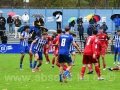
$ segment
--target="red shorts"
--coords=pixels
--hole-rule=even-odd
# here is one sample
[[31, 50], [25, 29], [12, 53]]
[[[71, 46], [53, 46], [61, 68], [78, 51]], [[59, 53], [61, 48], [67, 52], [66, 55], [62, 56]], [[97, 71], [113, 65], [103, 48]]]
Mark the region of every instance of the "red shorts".
[[83, 55], [83, 59], [82, 63], [84, 64], [88, 64], [97, 63], [97, 59], [93, 59], [93, 56], [87, 55]]
[[101, 49], [101, 53], [99, 54], [104, 55], [105, 55], [106, 51], [105, 47], [102, 47]]
[[44, 48], [44, 54], [49, 53], [50, 47], [48, 48]]
[[55, 50], [53, 54], [54, 56], [58, 56], [58, 50]]

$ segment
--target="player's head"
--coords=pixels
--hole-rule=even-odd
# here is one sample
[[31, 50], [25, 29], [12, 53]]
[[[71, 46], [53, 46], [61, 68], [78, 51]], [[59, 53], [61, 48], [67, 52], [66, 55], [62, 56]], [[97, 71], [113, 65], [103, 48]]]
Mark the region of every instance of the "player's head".
[[96, 30], [94, 30], [92, 31], [93, 35], [97, 35], [98, 31]]
[[62, 33], [62, 29], [57, 29], [57, 34], [61, 34]]
[[24, 28], [26, 32], [29, 32], [30, 28], [29, 26], [25, 26]]
[[100, 33], [103, 33], [103, 29], [104, 28], [100, 27]]
[[71, 33], [70, 32], [70, 27], [66, 26], [68, 27], [65, 27], [65, 32]]
[[118, 30], [117, 33], [120, 37], [120, 30]]
[[43, 32], [42, 34], [42, 38], [45, 39], [46, 39], [48, 34], [46, 33], [48, 32]]

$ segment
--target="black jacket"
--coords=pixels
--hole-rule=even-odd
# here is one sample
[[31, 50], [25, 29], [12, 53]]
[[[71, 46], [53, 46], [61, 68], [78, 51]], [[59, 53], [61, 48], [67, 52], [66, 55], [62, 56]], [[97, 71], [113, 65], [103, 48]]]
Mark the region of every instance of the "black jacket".
[[106, 32], [108, 28], [106, 24], [101, 26], [103, 29], [105, 34], [105, 32]]
[[0, 20], [3, 21], [2, 24], [3, 25], [5, 26], [6, 22], [6, 19], [4, 17], [0, 17]]
[[78, 25], [78, 29], [77, 29], [79, 32], [79, 34], [83, 34], [84, 32], [84, 27], [81, 25], [82, 26]]
[[92, 34], [93, 29], [94, 31], [94, 27], [90, 26], [87, 30], [88, 37], [89, 36], [93, 35]]
[[95, 24], [96, 22], [97, 21], [93, 18], [92, 20], [92, 17], [89, 21], [89, 24]]
[[83, 23], [83, 22], [82, 18], [78, 18], [77, 20], [77, 24]]
[[13, 23], [14, 19], [13, 21], [12, 17], [8, 17], [7, 20], [8, 25], [9, 23]]
[[17, 19], [14, 21], [15, 27], [20, 27], [21, 25], [21, 20]]

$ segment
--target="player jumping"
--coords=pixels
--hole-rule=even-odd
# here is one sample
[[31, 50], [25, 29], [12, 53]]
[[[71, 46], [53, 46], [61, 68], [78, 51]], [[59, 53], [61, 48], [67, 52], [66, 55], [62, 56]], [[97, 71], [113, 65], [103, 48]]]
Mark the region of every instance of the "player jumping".
[[33, 53], [29, 52], [28, 41], [29, 37], [30, 39], [29, 30], [29, 26], [25, 26], [24, 30], [25, 28], [25, 31], [23, 31], [20, 37], [20, 42], [21, 52], [20, 65], [20, 70], [22, 70], [22, 65], [25, 54], [26, 53], [28, 53], [30, 57], [30, 68], [32, 68], [32, 54]]

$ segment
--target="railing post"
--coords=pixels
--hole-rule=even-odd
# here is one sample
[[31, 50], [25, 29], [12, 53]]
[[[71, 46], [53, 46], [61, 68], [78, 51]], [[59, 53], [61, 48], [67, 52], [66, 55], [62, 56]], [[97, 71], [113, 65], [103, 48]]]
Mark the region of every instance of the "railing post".
[[[113, 21], [111, 19], [111, 25], [112, 23], [111, 28], [114, 33], [113, 26]], [[111, 15], [113, 15], [113, 8], [112, 6]]]
[[47, 19], [46, 21], [47, 15], [47, 7], [45, 7], [45, 27], [47, 27]]
[[95, 8], [95, 15], [96, 13], [96, 6]]
[[[29, 17], [31, 17], [30, 14], [30, 8], [29, 6], [28, 11]], [[29, 19], [29, 26], [30, 24], [30, 20], [32, 19]]]

